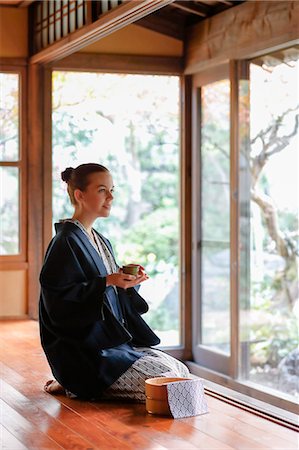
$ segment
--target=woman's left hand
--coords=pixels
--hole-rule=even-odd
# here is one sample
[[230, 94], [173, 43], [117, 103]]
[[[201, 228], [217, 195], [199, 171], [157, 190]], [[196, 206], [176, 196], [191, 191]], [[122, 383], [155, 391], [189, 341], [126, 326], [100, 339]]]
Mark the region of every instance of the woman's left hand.
[[113, 285], [121, 288], [126, 289], [136, 286], [149, 278], [147, 274], [145, 273], [143, 268], [142, 267], [139, 271], [137, 275], [133, 275], [124, 273], [122, 269], [119, 269], [119, 271], [115, 273], [106, 276], [106, 285], [107, 287], [111, 285]]
[[[139, 269], [138, 274], [136, 276], [136, 284], [142, 283], [142, 282], [147, 280], [148, 278], [149, 280], [149, 276], [147, 275], [143, 266], [140, 266]], [[121, 271], [119, 272], [124, 273], [122, 269], [119, 270]]]
[[144, 267], [140, 266], [139, 269], [137, 276], [137, 281], [139, 276], [140, 278], [140, 282], [144, 281], [148, 279], [149, 279], [149, 277], [145, 271]]

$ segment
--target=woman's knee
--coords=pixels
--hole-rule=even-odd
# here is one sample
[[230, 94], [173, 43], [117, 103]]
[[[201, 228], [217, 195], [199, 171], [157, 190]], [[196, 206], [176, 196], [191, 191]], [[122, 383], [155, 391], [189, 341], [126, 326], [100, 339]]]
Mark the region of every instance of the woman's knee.
[[188, 367], [182, 362], [180, 361], [178, 361], [179, 371], [179, 376], [184, 377], [188, 377], [190, 374]]

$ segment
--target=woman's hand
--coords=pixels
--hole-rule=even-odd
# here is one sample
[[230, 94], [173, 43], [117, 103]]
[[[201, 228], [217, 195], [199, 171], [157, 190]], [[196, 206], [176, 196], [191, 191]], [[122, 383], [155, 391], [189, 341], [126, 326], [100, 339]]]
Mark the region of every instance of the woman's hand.
[[125, 274], [120, 268], [118, 273], [114, 273], [106, 276], [106, 286], [114, 285], [115, 286], [125, 289], [135, 286], [148, 279], [148, 275], [144, 272], [144, 268], [140, 267], [138, 274], [135, 276], [136, 275]]

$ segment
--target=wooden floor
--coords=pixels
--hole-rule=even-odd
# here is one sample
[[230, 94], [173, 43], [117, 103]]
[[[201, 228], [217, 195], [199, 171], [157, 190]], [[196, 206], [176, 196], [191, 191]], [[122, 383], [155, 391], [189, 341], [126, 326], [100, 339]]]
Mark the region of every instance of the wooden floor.
[[1, 372], [1, 441], [0, 448], [12, 450], [25, 449], [105, 449], [137, 449], [148, 450], [179, 449], [183, 450], [194, 449], [270, 449], [293, 450], [298, 448], [298, 433], [230, 405], [207, 395], [210, 414], [190, 418], [177, 420], [152, 416], [146, 413], [144, 405], [137, 404], [104, 402], [92, 403], [68, 399], [63, 396], [54, 397], [44, 392], [42, 388], [45, 381], [52, 377], [39, 343], [38, 324], [33, 321], [5, 321], [0, 323], [1, 352], [0, 356]]

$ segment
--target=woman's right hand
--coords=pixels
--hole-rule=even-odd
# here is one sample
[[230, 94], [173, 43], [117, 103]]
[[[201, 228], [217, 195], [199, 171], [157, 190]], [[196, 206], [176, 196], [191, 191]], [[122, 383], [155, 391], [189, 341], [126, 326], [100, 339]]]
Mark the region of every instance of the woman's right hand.
[[139, 272], [136, 276], [134, 275], [127, 274], [123, 273], [122, 268], [118, 273], [114, 273], [106, 276], [106, 285], [107, 287], [111, 285], [112, 285], [125, 289], [135, 286], [148, 279], [148, 277], [146, 273], [142, 271]]

